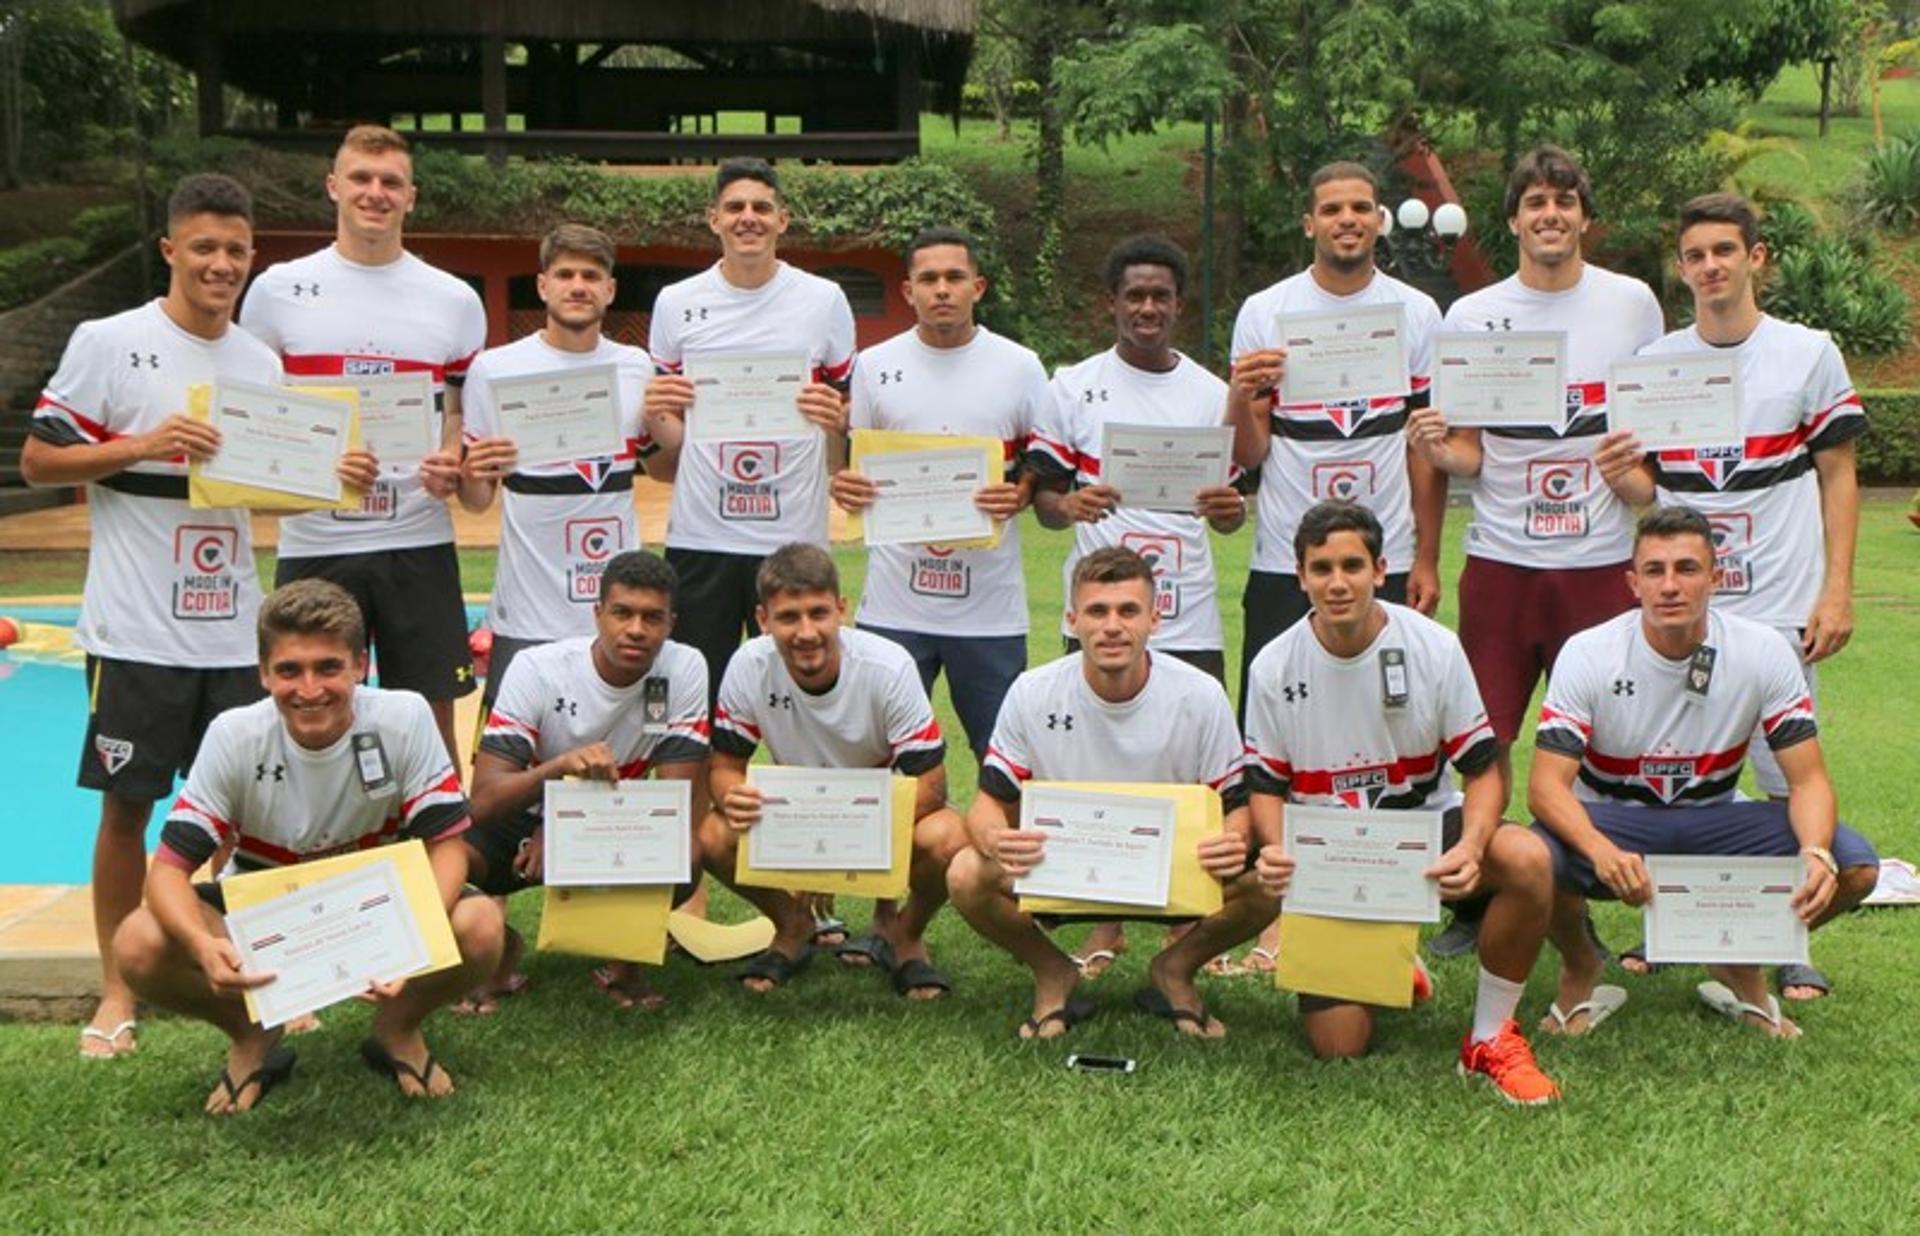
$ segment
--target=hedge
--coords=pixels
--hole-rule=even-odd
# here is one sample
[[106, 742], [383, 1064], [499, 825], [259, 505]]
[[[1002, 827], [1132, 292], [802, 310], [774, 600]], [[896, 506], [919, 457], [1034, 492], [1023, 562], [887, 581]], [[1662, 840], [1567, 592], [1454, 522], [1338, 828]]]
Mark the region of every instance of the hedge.
[[1862, 481], [1875, 484], [1920, 484], [1920, 389], [1864, 390], [1859, 392], [1869, 420], [1869, 431], [1857, 440], [1858, 471]]

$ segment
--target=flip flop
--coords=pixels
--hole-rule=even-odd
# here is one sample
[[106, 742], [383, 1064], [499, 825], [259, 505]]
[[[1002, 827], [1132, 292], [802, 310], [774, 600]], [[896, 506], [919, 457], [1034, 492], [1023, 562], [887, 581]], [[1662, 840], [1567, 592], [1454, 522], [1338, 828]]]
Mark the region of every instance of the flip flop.
[[1271, 974], [1277, 967], [1277, 950], [1270, 950], [1261, 946], [1255, 946], [1246, 954], [1241, 967], [1243, 973], [1256, 974]]
[[[1805, 963], [1786, 963], [1776, 969], [1775, 983], [1785, 998], [1804, 1002], [1823, 998], [1831, 993], [1832, 985], [1827, 976], [1817, 968]], [[1814, 987], [1820, 994], [1810, 997], [1786, 996], [1784, 990], [1789, 987]]]
[[[1083, 956], [1077, 953], [1068, 953], [1069, 958], [1085, 980], [1090, 981], [1096, 979], [1109, 967], [1117, 961], [1118, 952], [1110, 949], [1097, 949]], [[1097, 972], [1091, 968], [1100, 962], [1100, 968]]]
[[[1048, 1023], [1059, 1022], [1066, 1033], [1097, 1015], [1098, 1007], [1089, 1000], [1075, 999], [1039, 1017], [1027, 1019], [1021, 1026], [1027, 1033], [1017, 1035], [1018, 1040], [1024, 1042], [1040, 1041], [1042, 1037], [1040, 1032]], [[1065, 1033], [1054, 1038], [1066, 1037]]]
[[291, 1048], [275, 1047], [266, 1057], [260, 1066], [237, 1083], [223, 1066], [216, 1083], [226, 1090], [229, 1103], [236, 1105], [232, 1111], [217, 1114], [232, 1115], [245, 1114], [238, 1109], [239, 1098], [249, 1086], [258, 1086], [258, 1092], [254, 1104], [248, 1111], [257, 1109], [273, 1088], [289, 1079], [294, 1069], [297, 1057]]
[[1181, 1008], [1173, 1005], [1169, 997], [1158, 988], [1150, 985], [1137, 990], [1134, 996], [1134, 1004], [1143, 1011], [1173, 1024], [1177, 1031], [1182, 1024], [1191, 1024], [1200, 1032], [1196, 1035], [1186, 1035], [1184, 1031], [1179, 1031], [1185, 1037], [1209, 1038], [1205, 1031], [1212, 1019], [1203, 1006], [1196, 1009]]
[[893, 948], [885, 938], [877, 933], [871, 933], [844, 942], [835, 949], [835, 955], [843, 964], [859, 968], [873, 967], [883, 972], [891, 972], [897, 964]]
[[623, 1009], [640, 1008], [650, 1011], [663, 1007], [668, 1001], [664, 995], [649, 988], [643, 991], [635, 989], [624, 980], [615, 974], [611, 966], [599, 966], [590, 973], [593, 984], [618, 1007]]
[[[436, 1059], [430, 1051], [423, 1068], [419, 1069], [392, 1055], [378, 1039], [370, 1036], [360, 1043], [360, 1054], [370, 1068], [390, 1079], [406, 1098], [432, 1098], [429, 1082], [432, 1075], [439, 1067]], [[418, 1095], [408, 1094], [400, 1084], [403, 1074], [412, 1079], [422, 1088]]]
[[[1770, 1023], [1776, 1032], [1784, 1028], [1778, 997], [1768, 994], [1765, 1007], [1742, 1001], [1727, 985], [1710, 979], [1697, 985], [1696, 992], [1701, 1002], [1714, 1012], [1743, 1027], [1752, 1027], [1746, 1019], [1750, 1016], [1757, 1016]], [[1792, 1034], [1784, 1037], [1798, 1038], [1801, 1032], [1796, 1026]]]
[[939, 970], [930, 963], [922, 959], [915, 958], [900, 963], [891, 971], [891, 981], [895, 993], [904, 998], [914, 991], [921, 989], [937, 989], [942, 996], [952, 992], [952, 982]]
[[1554, 1024], [1556, 1033], [1568, 1034], [1567, 1024], [1584, 1012], [1589, 1018], [1586, 1028], [1574, 1037], [1590, 1033], [1627, 1003], [1629, 994], [1623, 987], [1602, 984], [1595, 987], [1587, 1000], [1578, 1003], [1570, 1010], [1564, 1010], [1556, 1003], [1550, 1004], [1547, 1015]]
[[846, 941], [848, 934], [847, 923], [835, 917], [823, 917], [815, 916], [812, 943], [817, 947], [837, 947]]
[[743, 986], [747, 980], [762, 979], [771, 982], [775, 989], [786, 986], [809, 966], [813, 957], [813, 950], [809, 947], [796, 958], [789, 958], [770, 947], [751, 959], [735, 977]]
[[115, 1042], [122, 1033], [131, 1034], [137, 1032], [138, 1024], [135, 1019], [127, 1019], [107, 1030], [102, 1030], [91, 1025], [83, 1026], [79, 1033], [79, 1040], [83, 1044], [89, 1041], [100, 1041], [108, 1045], [105, 1052], [95, 1053], [81, 1050], [77, 1053], [84, 1060], [108, 1060], [134, 1054], [138, 1049], [137, 1037], [124, 1052], [115, 1046]]
[[[1619, 959], [1623, 968], [1630, 973], [1651, 975], [1660, 971], [1673, 963], [1653, 963], [1647, 960], [1644, 941], [1623, 951]], [[1630, 960], [1637, 961], [1645, 967], [1644, 973], [1624, 964]]]

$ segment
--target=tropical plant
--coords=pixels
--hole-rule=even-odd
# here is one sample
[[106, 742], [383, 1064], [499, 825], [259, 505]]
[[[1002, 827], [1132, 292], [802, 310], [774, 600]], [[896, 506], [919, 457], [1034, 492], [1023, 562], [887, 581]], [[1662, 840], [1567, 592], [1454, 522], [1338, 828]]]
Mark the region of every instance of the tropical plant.
[[1888, 354], [1903, 348], [1911, 336], [1910, 300], [1900, 286], [1874, 266], [1870, 238], [1822, 235], [1781, 255], [1763, 292], [1762, 303], [1769, 313], [1829, 332], [1843, 352], [1868, 355]]
[[1871, 150], [1863, 162], [1853, 196], [1863, 218], [1880, 227], [1900, 233], [1911, 232], [1920, 221], [1920, 131], [1898, 137]]

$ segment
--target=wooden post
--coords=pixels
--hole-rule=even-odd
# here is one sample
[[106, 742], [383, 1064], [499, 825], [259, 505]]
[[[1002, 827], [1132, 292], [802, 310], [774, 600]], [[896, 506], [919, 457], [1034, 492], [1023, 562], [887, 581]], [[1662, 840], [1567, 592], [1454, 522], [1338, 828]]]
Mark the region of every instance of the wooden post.
[[200, 0], [196, 5], [195, 73], [199, 132], [203, 137], [218, 134], [225, 126], [224, 101], [224, 79], [221, 61], [220, 28], [216, 16], [216, 6], [208, 0]]
[[1831, 83], [1834, 61], [1832, 55], [1821, 59], [1820, 92], [1820, 100], [1818, 122], [1818, 136], [1824, 138], [1828, 136], [1831, 108]]
[[501, 0], [489, 0], [485, 7], [481, 50], [483, 127], [488, 139], [485, 144], [486, 159], [493, 166], [503, 166], [506, 160], [506, 145], [496, 137], [507, 130], [507, 97], [505, 40], [503, 35], [504, 17]]

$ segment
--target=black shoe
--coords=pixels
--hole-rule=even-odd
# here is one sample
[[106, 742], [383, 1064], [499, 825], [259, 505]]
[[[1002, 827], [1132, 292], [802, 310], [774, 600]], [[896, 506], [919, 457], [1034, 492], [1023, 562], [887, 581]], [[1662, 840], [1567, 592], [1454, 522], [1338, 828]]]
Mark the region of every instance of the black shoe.
[[1480, 925], [1478, 921], [1464, 919], [1456, 915], [1446, 928], [1427, 941], [1426, 949], [1435, 958], [1451, 958], [1468, 955], [1476, 951]]

